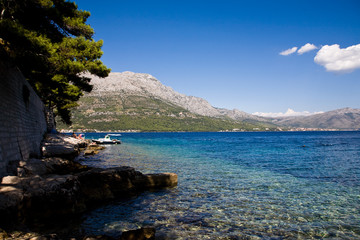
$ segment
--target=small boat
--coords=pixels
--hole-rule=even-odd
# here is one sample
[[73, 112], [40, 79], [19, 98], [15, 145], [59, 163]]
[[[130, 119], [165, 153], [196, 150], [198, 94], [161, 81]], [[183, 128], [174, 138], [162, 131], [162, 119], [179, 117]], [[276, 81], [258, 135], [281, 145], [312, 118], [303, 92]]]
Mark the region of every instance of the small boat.
[[117, 139], [111, 139], [110, 135], [111, 136], [122, 136], [119, 134], [108, 134], [103, 138], [93, 139], [92, 141], [98, 144], [121, 144], [121, 141]]

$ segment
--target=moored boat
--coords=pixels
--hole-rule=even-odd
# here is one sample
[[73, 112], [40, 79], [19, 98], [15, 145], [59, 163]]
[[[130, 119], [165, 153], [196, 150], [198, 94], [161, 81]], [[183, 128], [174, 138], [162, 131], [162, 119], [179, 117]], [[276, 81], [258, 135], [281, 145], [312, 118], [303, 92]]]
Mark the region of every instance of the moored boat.
[[112, 139], [111, 136], [122, 136], [119, 134], [108, 134], [103, 138], [93, 139], [92, 141], [98, 144], [121, 144], [121, 141], [117, 139]]

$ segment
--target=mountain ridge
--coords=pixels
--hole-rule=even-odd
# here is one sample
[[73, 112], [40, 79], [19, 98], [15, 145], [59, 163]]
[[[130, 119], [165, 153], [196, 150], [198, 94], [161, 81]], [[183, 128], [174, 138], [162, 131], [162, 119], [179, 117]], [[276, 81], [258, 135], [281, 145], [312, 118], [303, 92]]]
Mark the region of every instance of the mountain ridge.
[[290, 127], [316, 128], [330, 128], [342, 130], [349, 130], [360, 129], [360, 109], [356, 109], [348, 107], [344, 107], [346, 108], [337, 109], [329, 111], [323, 113], [319, 113], [308, 116], [301, 116], [281, 117], [273, 118], [272, 123], [280, 125]]
[[231, 110], [213, 107], [209, 102], [202, 98], [187, 95], [177, 92], [170, 87], [164, 85], [157, 79], [149, 74], [126, 71], [121, 73], [110, 73], [107, 78], [99, 78], [92, 75], [84, 75], [90, 78], [93, 85], [93, 91], [84, 95], [79, 101], [79, 106], [74, 112], [72, 120], [77, 128], [87, 128], [103, 130], [107, 128], [116, 129], [139, 129], [145, 131], [213, 131], [234, 130], [238, 131], [267, 130], [280, 130], [279, 126], [286, 129], [298, 129], [302, 128], [309, 129], [360, 129], [360, 109], [344, 108], [308, 116], [299, 116], [270, 118], [257, 116], [235, 109]]
[[[264, 121], [259, 118], [238, 110], [233, 110], [219, 109], [212, 106], [204, 99], [179, 93], [175, 91], [170, 87], [164, 85], [158, 80], [150, 74], [139, 73], [135, 73], [127, 71], [122, 73], [111, 73], [108, 77], [103, 79], [89, 75], [84, 75], [92, 79], [90, 83], [94, 86], [92, 92], [85, 94], [80, 98], [78, 107], [74, 109], [72, 118], [73, 124], [72, 128], [79, 129], [89, 129], [105, 131], [112, 130], [168, 131], [242, 131], [276, 129], [275, 125], [268, 120]], [[68, 128], [63, 125], [59, 128]]]
[[[142, 73], [135, 73], [128, 71], [120, 73], [110, 73], [107, 78], [103, 79], [97, 77], [89, 76], [88, 77], [92, 78], [91, 82], [94, 86], [94, 90], [90, 95], [95, 93], [104, 91], [111, 92], [117, 91], [118, 92], [126, 92], [127, 95], [136, 94], [149, 95], [154, 97], [158, 97], [171, 103], [189, 110], [190, 112], [204, 116], [213, 117], [228, 117], [234, 120], [243, 120], [247, 119], [260, 121], [264, 121], [264, 118], [260, 117], [235, 109], [231, 110], [213, 107], [208, 101], [200, 97], [190, 96], [177, 92], [170, 87], [164, 85], [157, 79], [150, 74]], [[115, 84], [119, 82], [122, 84]]]

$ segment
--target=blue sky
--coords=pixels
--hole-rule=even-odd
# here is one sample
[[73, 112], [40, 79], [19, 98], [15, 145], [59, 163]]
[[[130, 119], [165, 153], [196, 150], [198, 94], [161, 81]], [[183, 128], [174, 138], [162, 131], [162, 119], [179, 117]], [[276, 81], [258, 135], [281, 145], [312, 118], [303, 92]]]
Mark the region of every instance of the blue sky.
[[[285, 112], [289, 107], [299, 112], [306, 111], [314, 112], [331, 110], [346, 107], [360, 108], [360, 1], [354, 0], [271, 1], [194, 0], [190, 1], [130, 0], [115, 1], [75, 0], [79, 8], [92, 12], [88, 22], [95, 30], [95, 40], [104, 40], [102, 61], [115, 72], [129, 71], [152, 74], [164, 84], [184, 94], [205, 98], [215, 107], [236, 108], [250, 113], [257, 112]], [[296, 46], [298, 50], [308, 43], [318, 48], [301, 54], [295, 52], [289, 55], [279, 54]], [[317, 62], [313, 59], [317, 56]]]

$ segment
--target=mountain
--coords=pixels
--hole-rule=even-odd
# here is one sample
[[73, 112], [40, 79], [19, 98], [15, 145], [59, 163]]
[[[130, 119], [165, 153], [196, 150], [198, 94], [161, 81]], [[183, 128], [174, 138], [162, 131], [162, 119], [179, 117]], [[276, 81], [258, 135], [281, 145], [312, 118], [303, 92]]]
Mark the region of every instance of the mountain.
[[231, 130], [235, 129], [242, 130], [257, 130], [274, 129], [276, 126], [267, 119], [255, 116], [235, 109], [231, 110], [223, 109], [214, 107], [204, 99], [179, 93], [169, 87], [164, 85], [154, 77], [148, 74], [128, 72], [121, 73], [110, 73], [108, 77], [104, 79], [88, 75], [91, 79], [91, 83], [94, 87], [92, 92], [83, 96], [79, 102], [79, 107], [74, 111], [72, 120], [73, 124], [72, 128], [81, 128], [103, 130], [128, 130], [133, 129], [145, 131], [212, 131]]
[[345, 108], [339, 109], [322, 113], [312, 115], [308, 116], [286, 117], [278, 118], [274, 118], [272, 122], [279, 125], [284, 126], [292, 127], [313, 128], [321, 128], [332, 129], [349, 130], [360, 129], [360, 109]]
[[[72, 120], [73, 124], [72, 128], [78, 129], [119, 130], [164, 131], [211, 131], [236, 130], [276, 130], [278, 125], [285, 129], [290, 128], [313, 128], [349, 130], [360, 129], [360, 109], [346, 108], [308, 116], [268, 118], [252, 115], [236, 109], [232, 110], [214, 107], [204, 99], [179, 93], [175, 91], [170, 87], [164, 85], [154, 77], [149, 74], [126, 72], [120, 73], [110, 73], [108, 77], [104, 79], [88, 75], [94, 87], [92, 92], [83, 96], [79, 102], [79, 107], [74, 111]], [[67, 128], [61, 123], [58, 128]]]
[[204, 99], [179, 93], [175, 91], [170, 87], [164, 85], [158, 80], [150, 74], [136, 73], [127, 71], [122, 73], [112, 73], [105, 79], [88, 76], [92, 78], [91, 82], [94, 86], [94, 90], [90, 95], [95, 96], [104, 93], [104, 92], [121, 94], [129, 96], [133, 95], [140, 96], [150, 97], [162, 100], [185, 109], [192, 113], [210, 117], [228, 117], [235, 120], [240, 120], [249, 119], [263, 121], [264, 119], [251, 114], [246, 113], [237, 109], [231, 110], [220, 108], [216, 108], [212, 106]]

